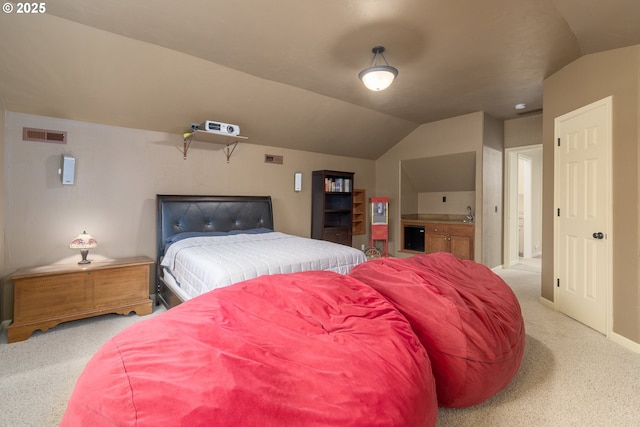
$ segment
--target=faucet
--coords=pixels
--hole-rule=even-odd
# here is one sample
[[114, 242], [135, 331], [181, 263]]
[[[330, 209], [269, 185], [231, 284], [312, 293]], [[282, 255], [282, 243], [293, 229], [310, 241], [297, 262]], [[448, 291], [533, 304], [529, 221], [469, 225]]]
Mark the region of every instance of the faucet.
[[473, 222], [474, 218], [474, 215], [473, 215], [471, 206], [467, 206], [466, 208], [468, 213], [466, 218], [468, 222]]

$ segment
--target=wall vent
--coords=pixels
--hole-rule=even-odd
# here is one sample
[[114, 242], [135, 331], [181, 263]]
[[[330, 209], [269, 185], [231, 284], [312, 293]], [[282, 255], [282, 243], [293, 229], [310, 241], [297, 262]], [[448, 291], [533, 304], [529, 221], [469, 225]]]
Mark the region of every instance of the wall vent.
[[543, 112], [543, 109], [541, 108], [537, 108], [539, 109], [535, 109], [527, 111], [518, 112], [517, 115], [520, 116], [525, 116], [530, 115], [539, 114]]
[[265, 163], [277, 164], [282, 165], [283, 163], [283, 156], [279, 155], [275, 155], [265, 154]]
[[26, 141], [43, 142], [50, 143], [67, 144], [67, 132], [32, 128], [23, 128], [23, 140]]

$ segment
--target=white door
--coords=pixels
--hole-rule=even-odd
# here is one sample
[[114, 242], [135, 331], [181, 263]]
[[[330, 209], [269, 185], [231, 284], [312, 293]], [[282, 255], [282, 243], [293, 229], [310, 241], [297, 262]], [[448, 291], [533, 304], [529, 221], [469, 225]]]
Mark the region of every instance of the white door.
[[571, 317], [602, 333], [607, 334], [611, 282], [610, 261], [611, 236], [610, 231], [611, 205], [611, 97], [556, 118], [555, 123], [555, 188], [556, 200], [555, 254], [556, 291], [554, 295], [556, 308]]

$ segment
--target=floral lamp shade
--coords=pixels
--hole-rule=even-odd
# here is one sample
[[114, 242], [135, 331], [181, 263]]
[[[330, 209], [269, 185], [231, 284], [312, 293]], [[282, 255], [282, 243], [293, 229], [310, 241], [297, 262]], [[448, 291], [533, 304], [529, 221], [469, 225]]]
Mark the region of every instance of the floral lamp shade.
[[92, 261], [87, 260], [88, 250], [97, 247], [97, 241], [89, 234], [85, 231], [84, 231], [79, 235], [70, 243], [69, 247], [72, 249], [80, 249], [81, 253], [82, 259], [78, 264], [87, 264]]

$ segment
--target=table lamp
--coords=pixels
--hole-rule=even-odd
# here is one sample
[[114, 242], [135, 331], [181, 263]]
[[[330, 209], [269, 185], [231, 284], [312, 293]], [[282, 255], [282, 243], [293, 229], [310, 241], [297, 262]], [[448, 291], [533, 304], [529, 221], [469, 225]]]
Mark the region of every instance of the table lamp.
[[72, 249], [80, 249], [81, 251], [82, 260], [77, 264], [87, 264], [92, 261], [87, 260], [87, 256], [90, 248], [95, 248], [97, 245], [97, 241], [90, 235], [85, 231], [84, 231], [79, 235], [70, 243], [69, 247]]

